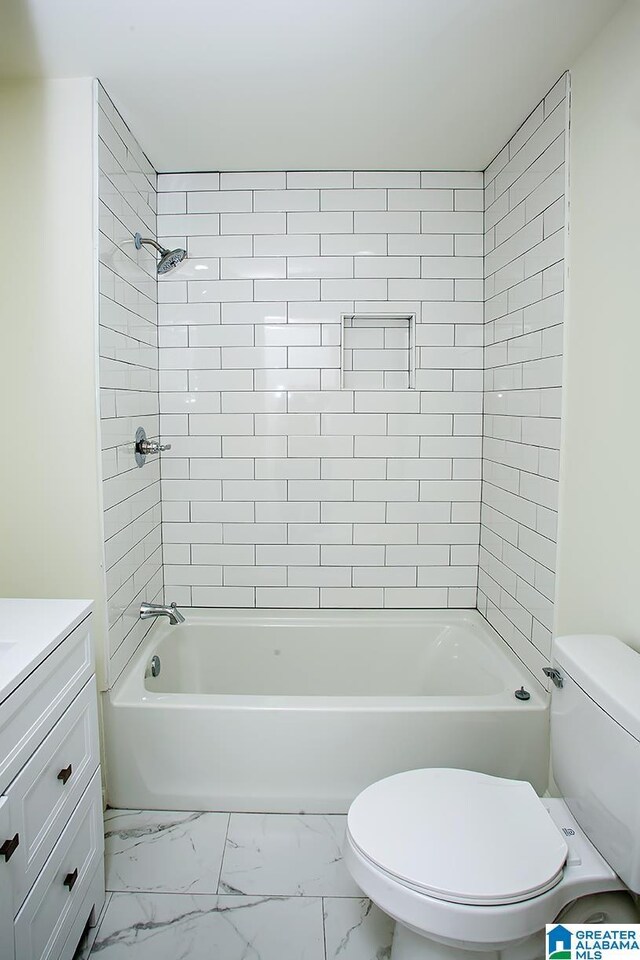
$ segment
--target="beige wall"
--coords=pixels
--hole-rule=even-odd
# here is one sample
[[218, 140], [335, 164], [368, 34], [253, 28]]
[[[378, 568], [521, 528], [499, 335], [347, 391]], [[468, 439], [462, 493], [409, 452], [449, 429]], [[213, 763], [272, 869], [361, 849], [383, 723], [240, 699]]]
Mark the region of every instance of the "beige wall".
[[570, 160], [569, 308], [565, 347], [566, 360], [556, 617], [556, 632], [612, 632], [640, 650], [640, 621], [636, 604], [640, 589], [640, 1], [628, 2], [571, 69], [572, 93]]
[[101, 655], [104, 642], [104, 581], [96, 401], [95, 227], [94, 96], [92, 80], [80, 79], [0, 86], [0, 125], [3, 147], [0, 153], [0, 368], [0, 596], [88, 597], [96, 601], [96, 634]]

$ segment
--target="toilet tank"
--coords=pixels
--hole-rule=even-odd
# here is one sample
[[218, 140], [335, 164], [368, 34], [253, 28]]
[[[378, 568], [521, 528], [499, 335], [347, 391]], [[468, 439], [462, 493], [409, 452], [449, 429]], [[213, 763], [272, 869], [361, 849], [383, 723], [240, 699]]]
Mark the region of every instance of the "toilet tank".
[[551, 719], [551, 752], [554, 779], [577, 821], [595, 846], [628, 887], [635, 892], [640, 892], [640, 654], [613, 636], [580, 635], [556, 638], [552, 650], [554, 665], [562, 676], [563, 687], [552, 686]]

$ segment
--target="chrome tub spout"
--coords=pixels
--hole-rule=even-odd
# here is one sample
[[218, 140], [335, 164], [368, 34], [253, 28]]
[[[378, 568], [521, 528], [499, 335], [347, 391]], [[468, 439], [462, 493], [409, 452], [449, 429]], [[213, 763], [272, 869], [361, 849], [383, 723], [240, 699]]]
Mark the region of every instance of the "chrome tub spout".
[[167, 616], [171, 624], [174, 625], [185, 622], [185, 617], [179, 611], [175, 602], [169, 605], [157, 604], [153, 604], [142, 602], [140, 609], [140, 618], [141, 620], [163, 616]]

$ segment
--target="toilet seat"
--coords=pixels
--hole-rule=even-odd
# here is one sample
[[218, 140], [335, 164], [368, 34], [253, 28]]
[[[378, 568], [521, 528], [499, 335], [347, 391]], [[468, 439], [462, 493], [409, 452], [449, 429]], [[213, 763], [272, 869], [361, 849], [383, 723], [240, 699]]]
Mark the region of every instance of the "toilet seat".
[[565, 839], [529, 783], [509, 780], [464, 770], [433, 768], [401, 773], [371, 785], [356, 798], [349, 811], [347, 824], [349, 840], [366, 860], [396, 881], [424, 895], [452, 903], [482, 906], [518, 903], [539, 896], [560, 882], [568, 852]]

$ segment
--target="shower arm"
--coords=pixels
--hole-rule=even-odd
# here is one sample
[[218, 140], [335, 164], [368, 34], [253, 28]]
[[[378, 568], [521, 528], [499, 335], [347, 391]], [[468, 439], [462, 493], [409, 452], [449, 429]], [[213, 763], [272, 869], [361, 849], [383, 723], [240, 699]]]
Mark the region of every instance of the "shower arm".
[[168, 250], [162, 246], [156, 241], [151, 238], [144, 238], [137, 232], [134, 237], [134, 241], [136, 249], [140, 250], [143, 244], [147, 244], [151, 245], [162, 255], [167, 254]]

